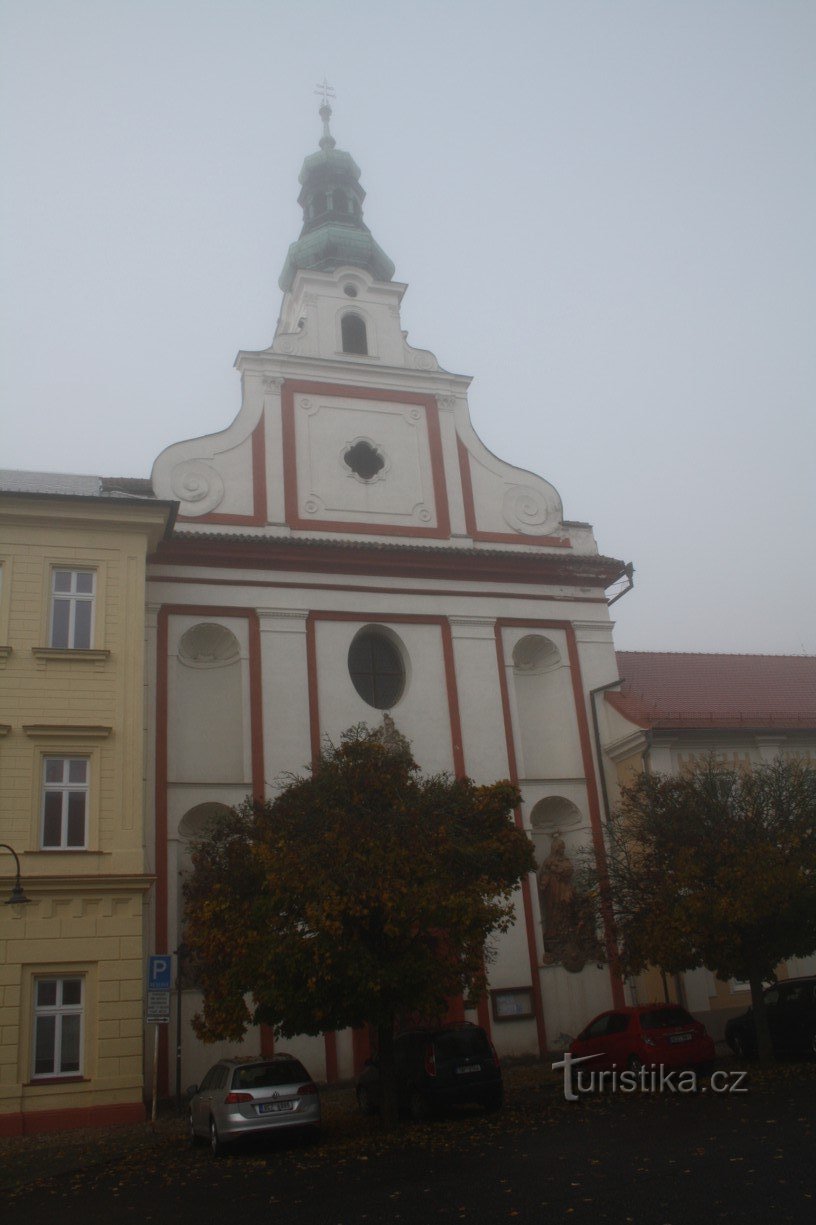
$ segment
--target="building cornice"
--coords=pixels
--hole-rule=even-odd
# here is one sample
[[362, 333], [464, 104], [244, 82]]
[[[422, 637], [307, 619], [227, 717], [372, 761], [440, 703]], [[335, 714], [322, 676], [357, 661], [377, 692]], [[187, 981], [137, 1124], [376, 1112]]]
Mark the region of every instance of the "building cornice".
[[86, 528], [92, 525], [110, 530], [140, 530], [148, 539], [148, 548], [154, 548], [160, 539], [169, 536], [174, 526], [178, 505], [177, 501], [139, 497], [0, 490], [0, 512], [5, 523], [29, 526], [38, 519], [50, 528]]
[[48, 739], [58, 740], [71, 739], [89, 740], [94, 739], [107, 739], [113, 731], [112, 726], [98, 725], [52, 724], [24, 724], [21, 729], [30, 738], [39, 740]]
[[131, 893], [136, 892], [146, 893], [155, 882], [156, 876], [142, 873], [102, 873], [86, 874], [75, 872], [51, 876], [46, 874], [33, 874], [28, 870], [27, 859], [35, 853], [22, 852], [21, 857], [24, 866], [23, 877], [26, 894], [32, 894], [32, 901], [36, 903], [42, 895], [65, 894], [75, 896], [91, 893], [101, 894], [115, 892]]
[[334, 542], [291, 538], [269, 538], [235, 539], [197, 533], [186, 538], [178, 537], [162, 543], [149, 560], [152, 564], [252, 570], [303, 571], [318, 573], [377, 575], [381, 577], [440, 578], [488, 582], [558, 585], [573, 588], [607, 589], [622, 575], [624, 562], [600, 555], [556, 555], [527, 551], [461, 549], [435, 546], [381, 545], [351, 541]]

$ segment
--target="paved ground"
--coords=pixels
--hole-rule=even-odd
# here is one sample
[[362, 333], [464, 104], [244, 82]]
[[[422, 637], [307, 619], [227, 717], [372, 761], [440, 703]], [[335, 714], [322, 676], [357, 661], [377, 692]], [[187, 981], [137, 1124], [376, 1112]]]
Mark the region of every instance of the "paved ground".
[[553, 1077], [541, 1068], [514, 1069], [508, 1075], [508, 1107], [497, 1117], [473, 1113], [404, 1128], [385, 1138], [355, 1114], [349, 1090], [325, 1094], [326, 1137], [317, 1145], [277, 1143], [241, 1150], [215, 1162], [206, 1150], [189, 1150], [180, 1121], [163, 1117], [155, 1134], [147, 1127], [6, 1141], [0, 1143], [0, 1221], [40, 1225], [81, 1219], [82, 1225], [126, 1221], [206, 1225], [219, 1221], [279, 1221], [291, 1225], [425, 1225], [462, 1221], [478, 1224], [543, 1222], [551, 1219], [657, 1225], [742, 1221], [781, 1225], [816, 1221], [816, 1066], [791, 1064], [769, 1073], [750, 1072], [745, 1095], [649, 1095], [592, 1097], [579, 1104], [565, 1102]]

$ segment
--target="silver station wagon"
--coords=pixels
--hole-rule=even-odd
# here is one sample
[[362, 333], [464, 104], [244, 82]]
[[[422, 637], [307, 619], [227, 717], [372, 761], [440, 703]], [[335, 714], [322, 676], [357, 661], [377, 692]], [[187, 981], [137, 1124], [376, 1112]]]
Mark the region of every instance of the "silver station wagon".
[[316, 1133], [322, 1119], [317, 1087], [302, 1064], [292, 1056], [281, 1053], [270, 1058], [222, 1059], [208, 1071], [200, 1085], [189, 1088], [189, 1135], [192, 1145], [208, 1141], [214, 1156], [222, 1155], [226, 1143], [242, 1138], [299, 1129]]

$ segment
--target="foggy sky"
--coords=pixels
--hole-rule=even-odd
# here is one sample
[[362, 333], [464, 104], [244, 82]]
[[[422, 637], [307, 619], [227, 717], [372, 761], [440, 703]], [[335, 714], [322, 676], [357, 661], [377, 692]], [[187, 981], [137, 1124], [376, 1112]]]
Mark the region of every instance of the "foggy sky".
[[635, 590], [614, 606], [619, 648], [816, 653], [814, 553], [816, 218], [816, 6], [808, 0], [535, 0], [430, 2], [226, 0], [0, 0], [0, 234], [1, 467], [147, 476], [157, 453], [176, 440], [226, 428], [241, 404], [234, 354], [270, 344], [282, 296], [276, 281], [300, 225], [297, 173], [321, 135], [314, 86], [326, 75], [336, 91], [332, 132], [362, 168], [366, 221], [408, 285], [402, 316], [412, 344], [434, 350], [444, 368], [474, 376], [470, 399], [473, 423], [487, 446], [506, 460], [539, 471], [561, 492], [566, 518], [592, 521], [601, 552], [635, 562]]

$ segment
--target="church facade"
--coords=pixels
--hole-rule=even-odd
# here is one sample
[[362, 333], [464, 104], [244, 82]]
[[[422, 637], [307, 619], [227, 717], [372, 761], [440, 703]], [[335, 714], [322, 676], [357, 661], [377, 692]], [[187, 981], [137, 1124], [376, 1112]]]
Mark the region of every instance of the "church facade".
[[[183, 939], [182, 881], [190, 865], [190, 846], [214, 815], [248, 795], [272, 795], [281, 774], [306, 768], [323, 743], [359, 721], [374, 726], [387, 709], [424, 770], [468, 774], [480, 783], [511, 777], [525, 797], [518, 819], [534, 838], [540, 865], [590, 844], [604, 854], [595, 696], [618, 678], [607, 594], [631, 573], [622, 562], [599, 554], [590, 526], [564, 519], [559, 494], [546, 478], [506, 464], [483, 446], [469, 421], [467, 377], [445, 371], [431, 352], [410, 347], [399, 316], [406, 287], [364, 223], [360, 172], [349, 154], [336, 149], [325, 104], [320, 149], [306, 159], [300, 176], [303, 229], [287, 256], [280, 282], [284, 301], [271, 347], [238, 354], [243, 406], [222, 433], [174, 444], [157, 457], [152, 476], [154, 494], [180, 503], [176, 530], [149, 562], [147, 591], [149, 743], [154, 749], [147, 808], [156, 810], [150, 866], [156, 877], [151, 928], [155, 952], [175, 951]], [[517, 894], [517, 923], [499, 942], [487, 1000], [465, 1015], [487, 1026], [501, 1055], [537, 1054], [553, 1047], [596, 1012], [622, 999], [622, 985], [598, 956], [572, 948], [567, 959], [546, 946], [544, 908], [533, 876]], [[364, 1035], [345, 1033], [286, 1041], [319, 1079], [352, 1076], [366, 1053]], [[181, 997], [184, 1083], [195, 1080], [221, 1051], [195, 1043], [188, 1023], [201, 1001], [193, 985]], [[248, 1035], [247, 1050], [270, 1049], [270, 1035]]]

